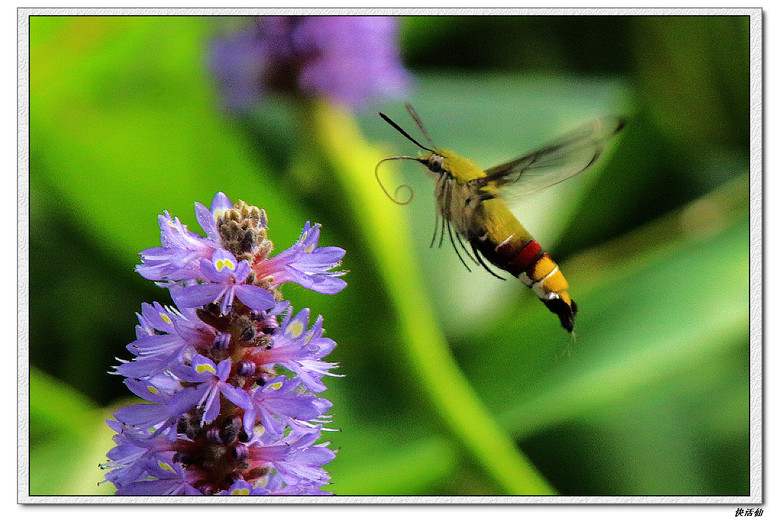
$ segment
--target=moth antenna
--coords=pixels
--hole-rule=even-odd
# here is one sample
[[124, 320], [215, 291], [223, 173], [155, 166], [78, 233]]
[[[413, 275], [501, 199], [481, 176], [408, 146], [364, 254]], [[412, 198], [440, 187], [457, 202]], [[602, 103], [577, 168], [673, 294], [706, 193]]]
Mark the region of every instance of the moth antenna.
[[[408, 156], [399, 156], [395, 157], [391, 157], [383, 159], [376, 164], [375, 171], [375, 176], [378, 183], [388, 198], [393, 202], [399, 205], [407, 205], [414, 199], [414, 191], [411, 186], [404, 184], [398, 186], [395, 190], [392, 196], [385, 187], [380, 178], [378, 173], [379, 167], [384, 161], [404, 159], [414, 160], [419, 162], [419, 158]], [[409, 196], [407, 200], [402, 202], [397, 197], [398, 193], [402, 188], [406, 188], [409, 192]]]
[[436, 148], [436, 145], [434, 144], [422, 122], [418, 115], [410, 103], [406, 102], [405, 106], [407, 110], [419, 128], [431, 147]]
[[379, 112], [380, 117], [381, 117], [388, 123], [392, 126], [400, 133], [409, 140], [418, 146], [420, 148], [434, 153], [436, 152], [432, 149], [424, 146], [412, 137], [396, 123], [383, 113]]

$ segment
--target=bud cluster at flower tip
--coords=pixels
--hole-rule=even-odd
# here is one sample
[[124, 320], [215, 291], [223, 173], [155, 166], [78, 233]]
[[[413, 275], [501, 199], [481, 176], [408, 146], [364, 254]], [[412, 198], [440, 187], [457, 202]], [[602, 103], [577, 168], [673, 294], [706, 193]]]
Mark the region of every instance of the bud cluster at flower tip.
[[334, 294], [345, 287], [341, 272], [332, 270], [340, 264], [345, 250], [335, 247], [318, 247], [319, 226], [306, 223], [299, 239], [292, 247], [272, 257], [265, 212], [242, 201], [234, 204], [222, 192], [215, 195], [210, 208], [196, 202], [196, 217], [206, 236], [196, 234], [166, 212], [159, 217], [162, 246], [143, 250], [137, 272], [169, 290], [176, 306], [143, 303], [135, 339], [126, 347], [134, 357], [114, 367], [132, 393], [148, 402], [119, 408], [108, 424], [115, 432], [116, 446], [109, 451], [105, 479], [115, 485], [117, 495], [253, 495], [328, 494], [320, 489], [329, 482], [329, 474], [321, 467], [332, 460], [336, 453], [318, 441], [332, 403], [314, 395], [326, 389], [321, 379], [338, 365], [322, 360], [335, 348], [335, 342], [323, 336], [321, 315], [309, 328], [310, 309], [294, 312], [289, 303], [283, 300], [279, 285], [291, 281], [321, 293]]

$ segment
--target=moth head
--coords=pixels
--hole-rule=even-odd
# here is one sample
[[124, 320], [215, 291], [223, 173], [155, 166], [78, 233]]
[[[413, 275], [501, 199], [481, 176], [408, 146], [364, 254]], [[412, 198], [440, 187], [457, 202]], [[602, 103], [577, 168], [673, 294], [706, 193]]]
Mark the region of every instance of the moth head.
[[444, 170], [444, 162], [445, 160], [443, 156], [435, 151], [430, 151], [423, 154], [418, 160], [420, 162], [428, 168], [432, 173], [439, 174]]

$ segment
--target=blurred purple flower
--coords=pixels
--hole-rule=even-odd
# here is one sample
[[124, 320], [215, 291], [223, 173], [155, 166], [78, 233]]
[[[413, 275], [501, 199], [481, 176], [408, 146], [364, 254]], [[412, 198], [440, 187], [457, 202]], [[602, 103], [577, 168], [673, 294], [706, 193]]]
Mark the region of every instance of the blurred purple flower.
[[257, 18], [254, 24], [242, 31], [226, 35], [214, 41], [210, 52], [210, 65], [222, 94], [226, 108], [239, 111], [248, 109], [268, 92], [289, 92], [308, 97], [324, 97], [354, 108], [359, 108], [384, 99], [402, 97], [407, 94], [411, 84], [411, 75], [402, 65], [397, 43], [398, 29], [397, 19], [393, 17], [351, 16], [283, 16]]

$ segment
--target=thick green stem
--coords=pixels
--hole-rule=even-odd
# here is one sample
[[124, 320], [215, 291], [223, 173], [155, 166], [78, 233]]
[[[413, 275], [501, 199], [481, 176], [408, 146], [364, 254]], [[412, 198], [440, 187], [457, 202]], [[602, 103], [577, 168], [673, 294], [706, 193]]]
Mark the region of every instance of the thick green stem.
[[549, 495], [557, 493], [517, 448], [513, 441], [485, 408], [451, 355], [447, 342], [436, 321], [424, 290], [412, 251], [411, 233], [403, 210], [388, 200], [373, 178], [373, 168], [383, 156], [366, 142], [350, 113], [327, 103], [313, 103], [310, 115], [311, 131], [345, 188], [352, 214], [360, 215], [360, 225], [366, 241], [383, 273], [389, 295], [396, 311], [404, 349], [422, 387], [444, 422], [465, 449], [493, 478], [507, 493], [518, 495]]

